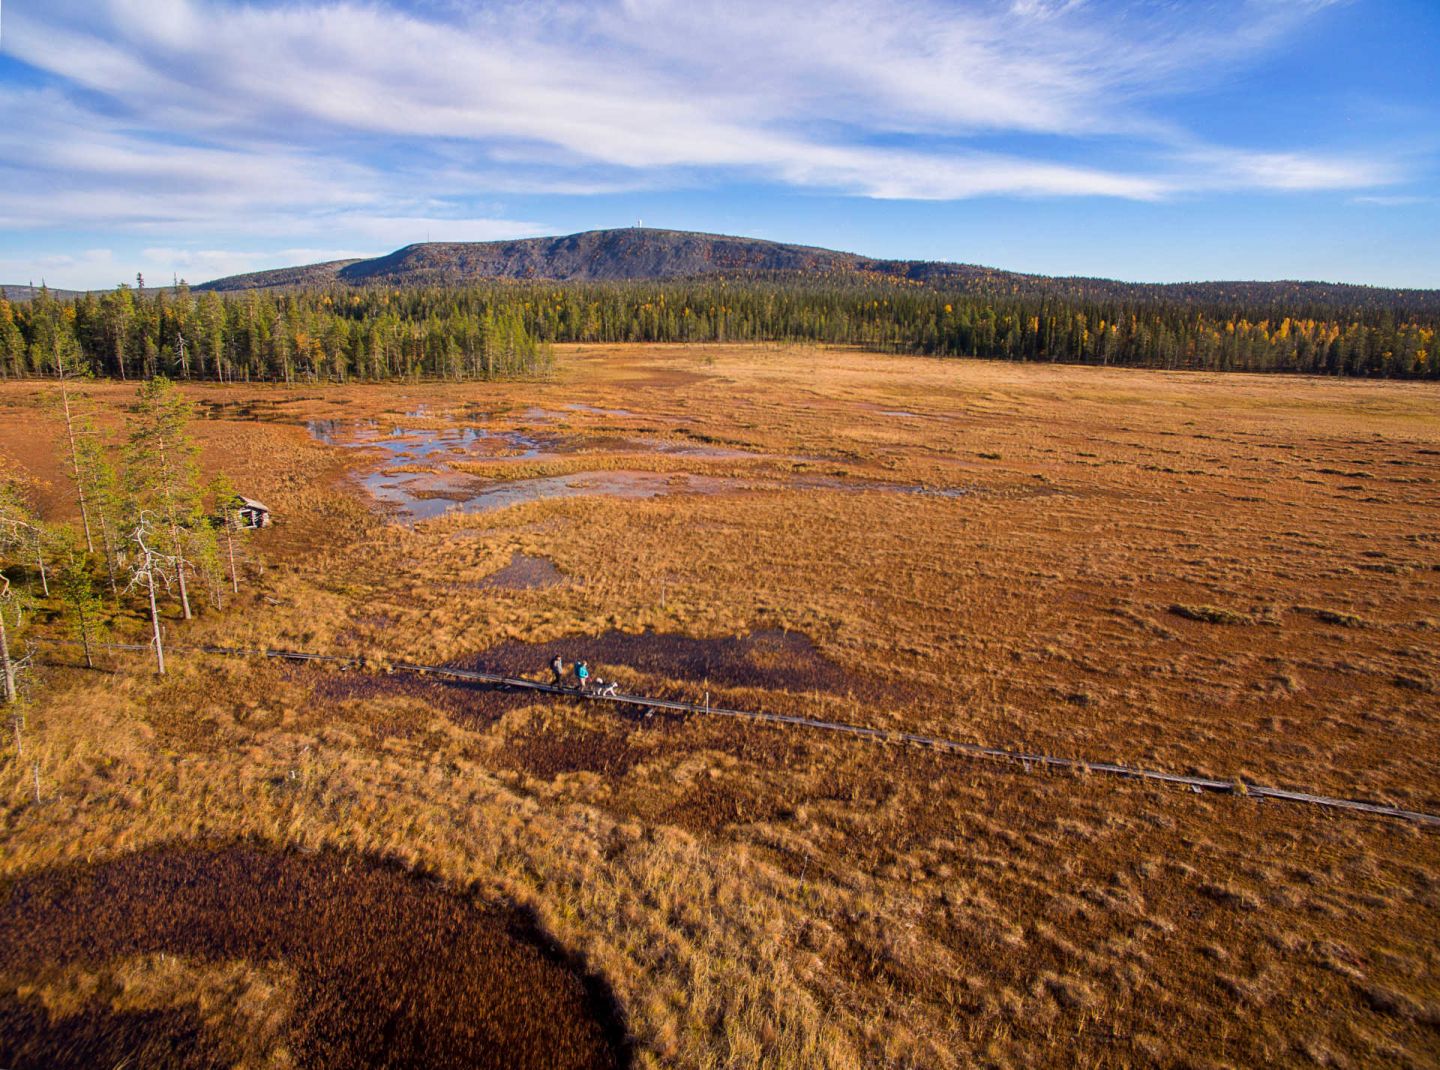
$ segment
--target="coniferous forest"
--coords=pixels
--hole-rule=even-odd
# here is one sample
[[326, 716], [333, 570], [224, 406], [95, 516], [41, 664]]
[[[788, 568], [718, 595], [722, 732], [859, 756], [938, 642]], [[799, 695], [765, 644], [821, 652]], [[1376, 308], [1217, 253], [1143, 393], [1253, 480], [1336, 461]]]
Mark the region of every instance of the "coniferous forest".
[[0, 300], [0, 376], [47, 376], [63, 365], [126, 380], [162, 375], [181, 380], [278, 381], [501, 378], [534, 374], [548, 367], [551, 342], [818, 342], [925, 355], [1193, 370], [1273, 372], [1396, 378], [1440, 378], [1436, 339], [1440, 313], [1427, 306], [1409, 308], [1376, 301], [1288, 304], [1245, 296], [1229, 301], [1073, 292], [983, 293], [896, 280], [716, 276], [659, 282], [569, 283], [503, 280], [448, 288], [383, 288], [193, 293], [185, 285], [147, 292], [126, 287], [59, 300], [43, 292], [29, 302]]

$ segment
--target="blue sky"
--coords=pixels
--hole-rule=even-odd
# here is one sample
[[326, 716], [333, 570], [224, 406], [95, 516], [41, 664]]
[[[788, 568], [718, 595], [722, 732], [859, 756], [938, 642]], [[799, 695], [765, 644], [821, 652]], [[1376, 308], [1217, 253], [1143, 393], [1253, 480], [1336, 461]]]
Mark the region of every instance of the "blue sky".
[[3, 0], [0, 34], [0, 282], [101, 288], [143, 273], [151, 283], [385, 252], [417, 240], [490, 240], [633, 224], [742, 234], [895, 257], [967, 261], [1026, 271], [1161, 281], [1225, 278], [1308, 278], [1440, 288], [1440, 0], [606, 0], [586, 3], [557, 0]]

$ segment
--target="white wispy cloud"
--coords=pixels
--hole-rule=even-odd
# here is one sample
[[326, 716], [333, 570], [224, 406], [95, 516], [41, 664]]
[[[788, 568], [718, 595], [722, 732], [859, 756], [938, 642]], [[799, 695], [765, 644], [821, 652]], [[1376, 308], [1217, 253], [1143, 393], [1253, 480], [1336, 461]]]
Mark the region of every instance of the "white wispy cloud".
[[1405, 207], [1417, 205], [1434, 203], [1436, 198], [1431, 196], [1399, 194], [1395, 195], [1357, 195], [1350, 199], [1352, 203], [1384, 207]]
[[[113, 250], [106, 248], [96, 248], [65, 254], [54, 254], [32, 257], [0, 256], [0, 282], [9, 285], [19, 285], [48, 283], [53, 286], [112, 286], [120, 282], [133, 281], [134, 269], [119, 262]], [[83, 280], [75, 284], [70, 280]]]
[[[430, 4], [419, 10], [351, 0], [234, 5], [214, 0], [10, 0], [4, 49], [55, 79], [52, 89], [0, 92], [0, 224], [12, 228], [80, 221], [153, 229], [245, 219], [245, 226], [303, 238], [333, 234], [379, 242], [429, 229], [454, 237], [506, 237], [540, 228], [531, 221], [468, 217], [468, 201], [517, 192], [592, 193], [739, 178], [876, 198], [943, 200], [980, 196], [1095, 196], [1150, 200], [1214, 190], [1364, 190], [1396, 180], [1398, 164], [1283, 148], [1264, 152], [1203, 143], [1150, 105], [1201, 77], [1215, 78], [1262, 53], [1328, 0], [1207, 0], [1205, 12], [1159, 0], [916, 0], [901, 6], [870, 0], [608, 0]], [[1095, 163], [1112, 144], [1125, 146], [1125, 165]], [[1004, 135], [1019, 135], [1026, 149], [995, 147]]]

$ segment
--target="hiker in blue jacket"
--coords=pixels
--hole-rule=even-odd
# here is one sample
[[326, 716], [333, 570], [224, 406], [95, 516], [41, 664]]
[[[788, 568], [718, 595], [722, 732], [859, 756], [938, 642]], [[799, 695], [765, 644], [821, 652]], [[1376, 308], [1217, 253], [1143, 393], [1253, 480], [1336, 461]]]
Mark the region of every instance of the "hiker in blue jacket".
[[587, 662], [583, 661], [577, 661], [574, 668], [578, 689], [582, 691], [587, 690], [590, 673]]

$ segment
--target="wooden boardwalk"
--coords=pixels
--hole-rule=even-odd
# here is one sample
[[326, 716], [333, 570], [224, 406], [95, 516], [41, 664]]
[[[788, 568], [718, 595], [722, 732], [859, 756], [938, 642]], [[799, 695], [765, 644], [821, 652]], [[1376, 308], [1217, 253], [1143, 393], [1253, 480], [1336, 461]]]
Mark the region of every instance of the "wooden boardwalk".
[[[251, 657], [327, 664], [346, 669], [372, 669], [431, 677], [647, 709], [744, 720], [854, 736], [881, 743], [921, 747], [967, 758], [1019, 765], [1026, 769], [1039, 768], [1108, 775], [1185, 787], [1195, 792], [1223, 793], [1305, 804], [1335, 810], [1375, 815], [1440, 827], [1439, 815], [1370, 802], [1326, 796], [1232, 780], [1205, 778], [1117, 764], [1022, 752], [913, 733], [805, 717], [744, 710], [631, 694], [589, 692], [500, 673], [398, 662], [370, 665], [360, 659], [293, 651], [206, 646], [194, 647], [167, 647], [168, 652]], [[152, 647], [145, 644], [105, 644], [102, 649], [149, 653]], [[47, 639], [44, 642], [77, 645], [71, 641]]]

